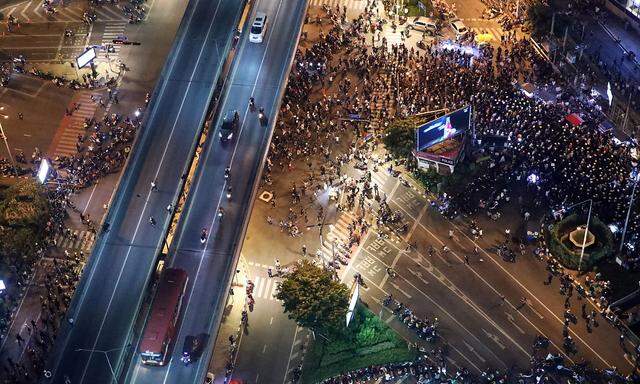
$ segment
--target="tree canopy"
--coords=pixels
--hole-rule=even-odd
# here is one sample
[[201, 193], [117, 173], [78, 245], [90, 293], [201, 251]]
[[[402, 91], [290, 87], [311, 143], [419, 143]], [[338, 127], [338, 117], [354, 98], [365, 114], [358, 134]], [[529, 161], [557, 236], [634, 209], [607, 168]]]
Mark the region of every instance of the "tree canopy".
[[43, 240], [45, 226], [50, 217], [49, 204], [43, 187], [32, 180], [23, 180], [5, 190], [0, 201], [0, 250], [0, 263], [7, 265], [21, 265], [25, 262], [32, 261], [37, 251], [38, 246]]
[[415, 149], [415, 137], [416, 121], [412, 119], [397, 119], [392, 121], [386, 129], [383, 141], [387, 149], [395, 156], [399, 158], [405, 158], [411, 155], [413, 149]]
[[339, 330], [344, 326], [349, 302], [349, 290], [347, 286], [333, 279], [332, 273], [323, 269], [306, 260], [302, 260], [292, 270], [285, 275], [276, 295], [278, 299], [282, 301], [285, 313], [299, 325], [318, 331], [333, 332]]

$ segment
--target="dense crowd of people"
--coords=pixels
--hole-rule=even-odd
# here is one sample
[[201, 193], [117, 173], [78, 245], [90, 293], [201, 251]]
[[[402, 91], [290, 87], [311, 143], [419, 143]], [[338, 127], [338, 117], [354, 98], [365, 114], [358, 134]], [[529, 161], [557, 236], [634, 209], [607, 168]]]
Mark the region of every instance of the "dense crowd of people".
[[[385, 39], [376, 37], [376, 17], [372, 12], [345, 27], [338, 23], [309, 48], [298, 52], [282, 107], [282, 116], [271, 146], [265, 179], [270, 179], [273, 166], [291, 169], [294, 160], [320, 154], [331, 164], [336, 164], [330, 149], [344, 131], [352, 132], [366, 126], [329, 117], [357, 115], [365, 119], [378, 114], [384, 121], [387, 116], [410, 116], [424, 111], [445, 108], [453, 110], [468, 104], [473, 105], [477, 145], [482, 146], [482, 138], [499, 136], [507, 139], [509, 150], [484, 148], [490, 159], [482, 175], [453, 198], [456, 208], [470, 213], [477, 212], [480, 206], [490, 204], [503, 190], [512, 191], [515, 185], [526, 184], [528, 175], [535, 174], [537, 184], [532, 190], [531, 200], [542, 206], [556, 207], [592, 198], [597, 215], [604, 221], [621, 223], [625, 217], [633, 184], [630, 176], [634, 161], [630, 146], [613, 143], [610, 134], [599, 132], [598, 125], [604, 118], [598, 104], [593, 104], [585, 95], [573, 94], [567, 89], [554, 104], [526, 96], [514, 83], [537, 82], [565, 86], [548, 63], [537, 55], [527, 40], [512, 40], [495, 49], [486, 48], [474, 56], [457, 49], [442, 49], [435, 45], [428, 47], [426, 53], [403, 46], [385, 47]], [[640, 215], [631, 215], [627, 237], [631, 242], [640, 228]], [[311, 97], [313, 92], [327, 86], [337, 86], [338, 93]], [[564, 118], [572, 112], [581, 112], [584, 122], [577, 126]], [[372, 49], [367, 48], [364, 36], [371, 32], [380, 45]], [[345, 55], [331, 61], [337, 50], [344, 50]]]
[[[488, 211], [498, 215], [503, 206], [512, 196], [528, 208], [525, 217], [535, 208], [557, 208], [592, 197], [599, 216], [606, 221], [621, 221], [626, 211], [631, 190], [630, 176], [634, 160], [629, 146], [612, 142], [610, 134], [599, 131], [598, 124], [604, 120], [600, 105], [587, 95], [570, 91], [567, 83], [534, 50], [528, 41], [510, 37], [498, 47], [476, 47], [472, 49], [443, 48], [434, 43], [423, 51], [401, 45], [389, 46], [380, 32], [381, 21], [370, 2], [361, 16], [349, 23], [344, 23], [345, 9], [325, 9], [326, 18], [318, 17], [306, 21], [322, 25], [318, 40], [298, 50], [281, 111], [281, 116], [270, 149], [263, 182], [271, 184], [273, 171], [289, 172], [299, 164], [305, 164], [312, 176], [304, 181], [304, 188], [319, 191], [328, 185], [340, 185], [347, 197], [348, 208], [371, 208], [363, 196], [370, 200], [375, 183], [368, 188], [366, 180], [350, 180], [340, 175], [341, 167], [349, 162], [356, 167], [364, 153], [353, 149], [346, 154], [338, 149], [345, 137], [359, 137], [366, 128], [384, 127], [394, 117], [407, 117], [429, 110], [445, 109], [453, 110], [471, 104], [474, 110], [475, 149], [488, 159], [466, 187], [451, 196], [439, 196], [452, 210], [472, 214]], [[570, 308], [574, 286], [580, 301], [590, 297], [605, 309], [611, 284], [599, 278], [588, 280], [586, 287], [580, 286], [551, 258], [547, 258], [552, 278], [559, 277], [567, 311], [565, 353], [571, 353], [576, 349], [569, 334], [575, 318]], [[557, 355], [535, 361], [530, 375], [521, 374], [523, 382], [541, 375], [545, 369], [561, 376], [569, 374], [579, 382], [603, 382], [607, 380], [624, 380], [615, 370], [597, 372], [582, 366], [567, 367], [557, 362]], [[528, 82], [562, 91], [552, 103], [527, 94], [518, 85]], [[380, 377], [392, 371], [374, 367], [333, 379], [327, 382], [354, 382], [365, 377]], [[598, 323], [598, 314], [582, 305], [582, 318], [589, 333]], [[629, 222], [629, 239], [634, 239], [639, 227], [637, 218]], [[574, 111], [580, 113], [584, 121], [577, 125], [565, 118]], [[487, 146], [495, 136], [503, 138], [507, 145], [503, 147]], [[299, 201], [300, 194], [294, 184], [291, 202]], [[374, 225], [368, 216], [359, 218], [367, 225]], [[287, 222], [295, 224], [297, 216], [288, 215]], [[314, 166], [314, 159], [320, 159], [321, 170]], [[385, 197], [376, 196], [383, 208]], [[326, 19], [330, 21], [328, 31], [322, 23]], [[358, 230], [350, 229], [350, 236], [357, 235]], [[380, 218], [380, 212], [374, 212], [371, 216]], [[517, 196], [525, 190], [528, 196]]]
[[6, 364], [3, 363], [4, 377], [4, 383], [32, 383], [42, 375], [44, 364], [52, 347], [65, 312], [70, 302], [82, 268], [83, 255], [76, 253], [58, 261], [58, 258], [52, 258], [51, 262], [43, 266], [45, 270], [43, 278], [46, 292], [39, 296], [41, 310], [39, 317], [30, 319], [15, 335], [16, 342], [25, 352], [26, 357], [19, 361], [15, 361], [10, 357], [6, 357]]
[[[509, 144], [506, 148], [482, 148], [483, 153], [489, 157], [478, 177], [449, 199], [452, 209], [474, 214], [488, 207], [499, 211], [500, 205], [494, 203], [514, 191], [513, 186], [524, 185], [530, 193], [529, 201], [540, 206], [553, 207], [592, 198], [598, 215], [605, 221], [620, 222], [624, 218], [633, 184], [630, 178], [633, 160], [629, 146], [613, 144], [608, 135], [597, 130], [601, 118], [597, 105], [591, 104], [580, 95], [567, 92], [554, 104], [526, 96], [516, 84], [524, 81], [562, 84], [549, 65], [538, 57], [526, 40], [513, 39], [498, 48], [476, 48], [472, 55], [465, 50], [441, 48], [435, 43], [422, 51], [400, 45], [389, 46], [380, 32], [382, 21], [374, 10], [374, 2], [369, 1], [364, 13], [350, 23], [345, 23], [346, 11], [326, 9], [330, 27], [326, 31], [320, 17], [316, 20], [323, 28], [318, 40], [297, 52], [263, 175], [263, 183], [271, 184], [273, 170], [292, 171], [299, 162], [305, 163], [311, 174], [301, 185], [291, 185], [291, 201], [300, 201], [301, 197], [323, 191], [325, 186], [345, 182], [340, 173], [341, 166], [360, 155], [356, 152], [344, 157], [336, 149], [345, 138], [359, 137], [374, 119], [384, 123], [395, 117], [408, 117], [424, 111], [445, 108], [451, 110], [471, 104], [474, 111], [476, 145], [481, 148], [486, 137], [504, 137]], [[69, 193], [87, 187], [106, 174], [117, 171], [123, 165], [140, 120], [107, 114], [101, 122], [86, 121], [87, 134], [78, 138], [78, 155], [54, 159], [55, 179], [60, 184], [58, 201], [66, 207]], [[448, 377], [444, 357], [436, 363], [424, 361], [368, 368], [331, 379], [327, 383], [352, 382], [366, 378], [400, 376], [411, 373], [420, 378], [440, 379]], [[548, 372], [589, 377], [581, 367], [567, 368], [557, 355], [533, 361], [532, 378]], [[40, 324], [34, 320], [31, 353], [35, 367], [56, 327], [55, 321], [45, 320]], [[46, 320], [60, 315], [68, 302], [69, 290], [51, 288], [47, 297], [41, 298]], [[77, 261], [54, 265], [50, 272], [52, 281], [71, 288], [77, 279]], [[298, 213], [292, 209], [280, 222], [281, 228], [296, 237], [300, 220], [308, 221], [305, 207]], [[351, 185], [352, 198], [347, 201], [350, 207], [366, 203], [358, 194], [368, 191], [365, 179]], [[628, 237], [632, 243], [640, 230], [640, 215], [631, 215]], [[360, 216], [350, 231], [355, 242], [369, 224]], [[26, 375], [26, 368], [9, 361], [5, 371], [14, 378]], [[573, 111], [582, 111], [587, 118], [583, 124], [575, 125], [564, 118]], [[388, 223], [395, 213], [384, 210], [384, 199], [374, 194], [381, 201], [379, 217], [386, 217], [380, 225]], [[484, 382], [497, 382], [502, 374], [488, 372]], [[537, 175], [535, 186], [526, 186], [529, 174]], [[461, 382], [467, 382], [468, 372], [453, 374]], [[323, 218], [322, 205], [316, 207], [318, 222]], [[40, 154], [33, 154], [34, 165], [40, 161]], [[571, 284], [562, 286], [567, 293]]]
[[[65, 222], [69, 212], [74, 211], [80, 215], [82, 223], [86, 225], [88, 230], [95, 233], [97, 229], [94, 222], [88, 215], [84, 215], [75, 207], [70, 198], [74, 194], [96, 183], [101, 178], [122, 168], [131, 149], [131, 146], [141, 122], [141, 108], [132, 118], [106, 112], [107, 104], [118, 102], [117, 93], [113, 88], [114, 83], [109, 83], [104, 96], [92, 97], [94, 103], [105, 110], [104, 117], [100, 120], [86, 119], [84, 124], [85, 132], [78, 135], [76, 144], [77, 154], [47, 158], [37, 147], [29, 159], [22, 152], [16, 153], [17, 171], [8, 160], [0, 159], [0, 169], [3, 175], [18, 175], [34, 177], [41, 161], [45, 159], [52, 165], [49, 177], [55, 187], [48, 190], [51, 216], [46, 228], [45, 239], [38, 252], [40, 257], [50, 255], [53, 248], [57, 245], [53, 237], [59, 234], [72, 240], [77, 233], [66, 227]], [[9, 359], [4, 367], [4, 379], [9, 383], [31, 382], [41, 371], [47, 351], [53, 345], [58, 325], [73, 294], [86, 255], [80, 253], [70, 254], [65, 251], [65, 255], [59, 255], [52, 258], [53, 263], [39, 262], [40, 274], [44, 273], [45, 284], [47, 288], [47, 297], [41, 296], [42, 313], [40, 319], [32, 319], [33, 324], [17, 333], [16, 341], [26, 352], [27, 359], [16, 361]], [[14, 314], [12, 310], [6, 314], [7, 318], [0, 322], [2, 326], [1, 333], [5, 336]], [[34, 272], [31, 267], [28, 271], [18, 271], [17, 276], [24, 277], [22, 283], [24, 285]], [[67, 109], [66, 115], [71, 116], [78, 108]]]

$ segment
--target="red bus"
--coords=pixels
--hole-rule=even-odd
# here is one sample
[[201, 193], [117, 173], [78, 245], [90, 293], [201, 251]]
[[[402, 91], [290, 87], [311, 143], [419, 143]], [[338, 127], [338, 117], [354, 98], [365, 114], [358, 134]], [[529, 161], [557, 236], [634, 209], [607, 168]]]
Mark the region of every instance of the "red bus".
[[163, 366], [167, 361], [171, 351], [175, 329], [180, 315], [182, 303], [188, 280], [187, 274], [183, 269], [167, 268], [163, 273], [160, 280], [155, 297], [152, 304], [150, 315], [146, 325], [142, 339], [140, 343], [140, 352], [143, 365], [144, 364]]

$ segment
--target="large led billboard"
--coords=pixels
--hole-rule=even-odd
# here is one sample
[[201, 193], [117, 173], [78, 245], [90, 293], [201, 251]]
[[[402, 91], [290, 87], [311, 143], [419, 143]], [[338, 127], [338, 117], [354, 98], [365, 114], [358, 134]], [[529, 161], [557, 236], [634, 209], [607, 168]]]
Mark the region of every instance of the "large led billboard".
[[470, 127], [471, 113], [471, 106], [467, 106], [428, 122], [417, 127], [416, 132], [416, 148], [418, 152], [451, 138], [465, 131]]

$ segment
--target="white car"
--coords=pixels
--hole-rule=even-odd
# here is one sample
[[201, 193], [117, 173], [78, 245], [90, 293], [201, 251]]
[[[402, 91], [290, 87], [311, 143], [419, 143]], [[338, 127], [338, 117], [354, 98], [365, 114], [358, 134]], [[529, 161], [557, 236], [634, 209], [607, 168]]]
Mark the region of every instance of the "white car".
[[411, 26], [414, 30], [422, 32], [428, 32], [434, 34], [437, 29], [437, 27], [435, 23], [432, 19], [425, 17], [418, 17], [412, 22]]
[[266, 28], [267, 20], [267, 15], [263, 12], [257, 12], [254, 20], [250, 29], [249, 41], [253, 43], [261, 43], [263, 40]]
[[451, 26], [455, 33], [457, 38], [467, 37], [466, 36], [469, 31], [462, 21], [458, 19], [455, 19], [451, 21]]

